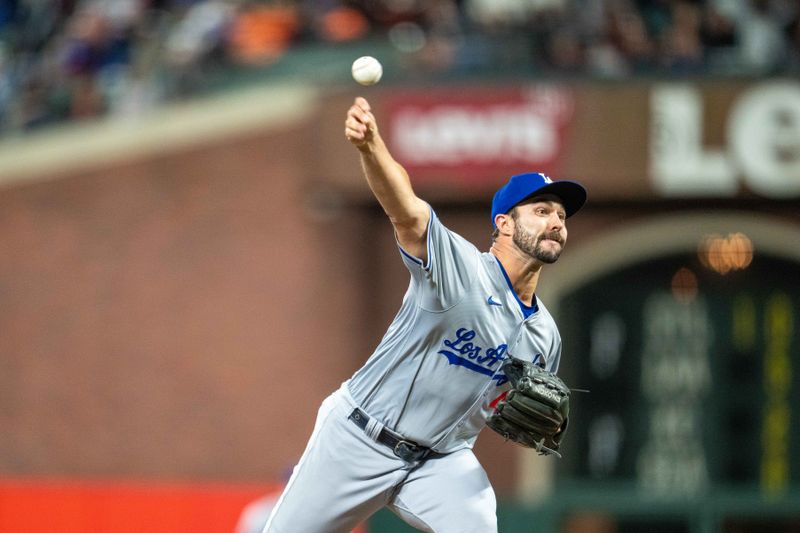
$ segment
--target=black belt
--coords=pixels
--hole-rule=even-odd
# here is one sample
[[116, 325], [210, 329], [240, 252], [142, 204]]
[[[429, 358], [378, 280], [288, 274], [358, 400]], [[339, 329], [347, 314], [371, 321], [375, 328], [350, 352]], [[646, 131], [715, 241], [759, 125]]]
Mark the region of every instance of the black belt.
[[[408, 462], [416, 462], [424, 460], [432, 455], [437, 454], [433, 450], [406, 439], [385, 427], [384, 427], [379, 434], [376, 441], [390, 448], [396, 456]], [[360, 409], [356, 407], [348, 418], [354, 422], [360, 429], [365, 430], [366, 426], [369, 421], [369, 416]]]

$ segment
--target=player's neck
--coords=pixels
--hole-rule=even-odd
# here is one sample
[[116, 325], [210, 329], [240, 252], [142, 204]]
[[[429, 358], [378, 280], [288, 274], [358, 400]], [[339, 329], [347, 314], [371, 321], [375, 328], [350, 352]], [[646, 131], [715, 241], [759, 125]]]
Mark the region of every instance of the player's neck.
[[511, 284], [519, 299], [527, 305], [532, 305], [535, 292], [537, 287], [542, 264], [534, 259], [521, 253], [518, 249], [505, 246], [501, 243], [496, 241], [492, 244], [490, 251], [501, 263]]

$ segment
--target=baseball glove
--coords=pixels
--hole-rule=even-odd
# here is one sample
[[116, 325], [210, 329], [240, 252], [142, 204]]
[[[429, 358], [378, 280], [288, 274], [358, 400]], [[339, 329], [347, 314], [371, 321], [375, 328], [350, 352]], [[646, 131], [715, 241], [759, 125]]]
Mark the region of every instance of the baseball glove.
[[505, 438], [526, 447], [535, 449], [541, 455], [553, 454], [560, 458], [558, 451], [568, 423], [570, 390], [558, 376], [541, 368], [530, 362], [511, 357], [503, 363], [502, 369], [512, 387], [505, 397], [498, 402], [494, 411], [487, 420], [487, 425]]

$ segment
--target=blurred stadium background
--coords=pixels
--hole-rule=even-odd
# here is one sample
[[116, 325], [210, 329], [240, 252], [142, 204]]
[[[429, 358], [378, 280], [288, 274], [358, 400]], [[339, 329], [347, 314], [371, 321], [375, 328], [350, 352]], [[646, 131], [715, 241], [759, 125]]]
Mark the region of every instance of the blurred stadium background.
[[[586, 183], [591, 203], [570, 225], [570, 243], [558, 265], [545, 273], [540, 295], [557, 317], [564, 340], [563, 372], [569, 384], [592, 391], [577, 397], [563, 461], [545, 460], [484, 433], [476, 449], [499, 494], [501, 532], [798, 533], [800, 527], [800, 5], [794, 0], [301, 0], [0, 0], [0, 532], [233, 532], [247, 504], [275, 493], [302, 451], [320, 401], [364, 361], [389, 323], [407, 283], [387, 222], [362, 182], [356, 156], [342, 136], [343, 114], [357, 93], [369, 98], [395, 154], [446, 223], [480, 246], [488, 246], [490, 194], [513, 172], [535, 169]], [[368, 53], [384, 62], [385, 78], [377, 87], [360, 88], [348, 77], [351, 61]], [[411, 531], [384, 511], [364, 525], [370, 533]]]

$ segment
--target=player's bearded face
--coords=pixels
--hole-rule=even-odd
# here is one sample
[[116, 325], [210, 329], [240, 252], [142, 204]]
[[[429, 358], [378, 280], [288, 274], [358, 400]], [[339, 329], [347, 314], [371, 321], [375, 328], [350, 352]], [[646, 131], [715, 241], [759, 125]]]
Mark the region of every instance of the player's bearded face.
[[515, 245], [526, 254], [543, 263], [550, 264], [556, 262], [562, 252], [565, 239], [561, 232], [557, 231], [549, 231], [545, 230], [535, 233], [528, 231], [519, 222], [515, 213], [511, 212], [512, 217], [516, 222], [512, 239]]

